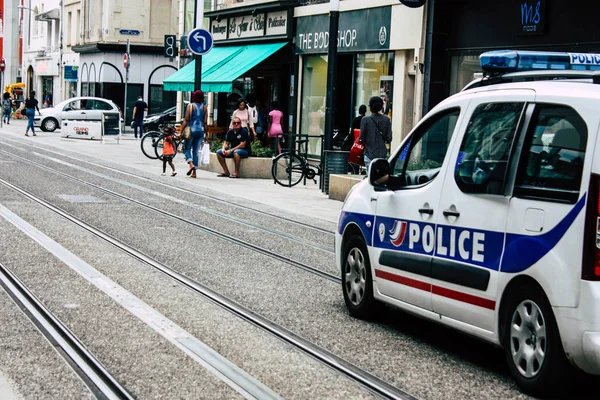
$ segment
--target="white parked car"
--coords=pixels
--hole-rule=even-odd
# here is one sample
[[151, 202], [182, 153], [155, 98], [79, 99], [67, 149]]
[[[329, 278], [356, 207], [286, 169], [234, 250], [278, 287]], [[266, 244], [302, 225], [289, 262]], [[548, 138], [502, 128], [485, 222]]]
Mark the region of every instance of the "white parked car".
[[[344, 301], [354, 317], [372, 319], [384, 302], [423, 318], [451, 327], [504, 348], [509, 370], [519, 386], [528, 393], [542, 396], [553, 395], [567, 388], [575, 368], [600, 376], [600, 75], [593, 70], [600, 66], [600, 55], [520, 52], [490, 52], [481, 55], [482, 69], [489, 68], [490, 77], [443, 101], [424, 117], [389, 158], [372, 160], [368, 178], [351, 189], [343, 206], [336, 236], [336, 260], [342, 276]], [[588, 70], [587, 78], [534, 81], [503, 80], [500, 74], [520, 70], [530, 68]]]
[[107, 99], [95, 97], [77, 97], [65, 100], [50, 108], [40, 109], [41, 115], [36, 114], [34, 121], [35, 127], [39, 127], [42, 131], [52, 132], [61, 127], [63, 120], [101, 120], [102, 113], [109, 111], [120, 112], [119, 107], [113, 102]]

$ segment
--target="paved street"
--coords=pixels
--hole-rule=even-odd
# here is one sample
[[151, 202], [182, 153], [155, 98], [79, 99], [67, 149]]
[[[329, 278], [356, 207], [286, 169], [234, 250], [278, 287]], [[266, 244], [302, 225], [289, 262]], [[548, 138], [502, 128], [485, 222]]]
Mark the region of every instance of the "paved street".
[[[119, 144], [60, 138], [60, 134], [39, 132], [37, 137], [23, 137], [25, 121], [14, 121], [0, 130], [2, 144], [0, 183], [0, 262], [71, 332], [118, 383], [134, 398], [188, 398], [227, 399], [232, 398], [357, 399], [378, 397], [432, 399], [470, 399], [525, 398], [509, 379], [502, 351], [461, 334], [390, 309], [375, 323], [352, 319], [345, 309], [333, 252], [333, 233], [342, 203], [328, 199], [314, 184], [287, 189], [265, 180], [225, 179], [201, 170], [196, 180], [186, 177], [183, 156], [175, 157], [179, 175], [160, 177], [161, 163], [145, 158], [139, 148], [139, 142], [127, 136]], [[0, 398], [39, 399], [94, 398], [94, 390], [19, 308], [4, 289], [0, 294]], [[275, 326], [316, 351], [310, 355], [294, 341], [275, 334]], [[354, 376], [323, 362], [330, 356], [357, 372]], [[391, 389], [387, 395], [377, 388]]]

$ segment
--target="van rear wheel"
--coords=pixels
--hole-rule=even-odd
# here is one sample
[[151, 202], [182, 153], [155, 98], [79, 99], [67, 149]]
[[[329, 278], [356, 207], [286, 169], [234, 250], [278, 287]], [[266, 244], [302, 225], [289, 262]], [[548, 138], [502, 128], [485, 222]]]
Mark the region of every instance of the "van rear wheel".
[[504, 335], [503, 342], [506, 358], [511, 374], [521, 388], [530, 395], [539, 396], [554, 394], [564, 388], [565, 380], [568, 369], [568, 362], [564, 353], [556, 321], [549, 302], [541, 289], [531, 285], [524, 285], [514, 291], [514, 296], [509, 300], [505, 310], [503, 331]]
[[373, 295], [373, 282], [369, 257], [366, 245], [362, 236], [355, 234], [345, 243], [343, 250], [342, 284], [345, 303], [351, 315], [360, 319], [372, 319], [378, 316], [382, 308], [382, 304], [375, 299]]

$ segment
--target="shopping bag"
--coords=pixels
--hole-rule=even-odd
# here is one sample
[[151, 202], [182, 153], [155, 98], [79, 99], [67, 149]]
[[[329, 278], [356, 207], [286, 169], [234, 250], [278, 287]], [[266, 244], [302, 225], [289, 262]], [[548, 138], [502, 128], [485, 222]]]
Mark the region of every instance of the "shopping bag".
[[208, 165], [210, 162], [210, 146], [206, 141], [202, 146], [201, 152], [200, 163], [203, 165]]
[[348, 162], [354, 164], [361, 166], [365, 165], [364, 161], [364, 157], [365, 143], [359, 143], [358, 137], [357, 135], [355, 141], [350, 150]]

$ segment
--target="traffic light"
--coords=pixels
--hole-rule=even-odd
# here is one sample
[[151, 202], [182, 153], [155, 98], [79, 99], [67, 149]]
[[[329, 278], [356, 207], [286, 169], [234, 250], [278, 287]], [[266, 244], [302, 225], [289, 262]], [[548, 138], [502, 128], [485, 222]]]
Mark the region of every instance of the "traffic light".
[[176, 35], [165, 35], [164, 38], [164, 57], [170, 58], [174, 58], [176, 55], [177, 50], [176, 45]]

